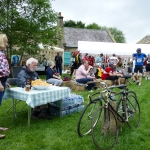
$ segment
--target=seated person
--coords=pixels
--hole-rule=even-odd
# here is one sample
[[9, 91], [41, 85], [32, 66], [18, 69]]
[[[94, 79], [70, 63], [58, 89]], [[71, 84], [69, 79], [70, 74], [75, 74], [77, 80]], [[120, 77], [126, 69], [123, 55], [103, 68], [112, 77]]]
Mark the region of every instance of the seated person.
[[[81, 66], [77, 69], [75, 79], [76, 77], [76, 81], [79, 83], [86, 84], [87, 82], [92, 81], [96, 78], [91, 76], [89, 75], [88, 75], [91, 68], [90, 66], [89, 68], [88, 60], [83, 60], [83, 62]], [[97, 88], [95, 83], [89, 83], [87, 87], [89, 92], [93, 92], [92, 89], [93, 87], [96, 91]]]
[[102, 80], [111, 80], [113, 82], [113, 86], [116, 80], [117, 80], [119, 85], [120, 85], [120, 78], [118, 77], [122, 76], [122, 74], [115, 72], [114, 71], [114, 67], [115, 67], [113, 62], [110, 62], [108, 67], [106, 67], [104, 71], [102, 76]]
[[[35, 80], [39, 78], [39, 77], [35, 70], [36, 70], [36, 69], [38, 62], [37, 60], [33, 58], [29, 58], [26, 62], [26, 66], [23, 66], [21, 71], [20, 72], [17, 77], [17, 81], [16, 81], [18, 86], [21, 87], [25, 87], [25, 84], [26, 86], [28, 80], [30, 79], [31, 80]], [[46, 119], [51, 119], [51, 118], [48, 114], [48, 104], [43, 105], [39, 106], [38, 106], [34, 108], [33, 107], [32, 118], [37, 119], [43, 118]]]
[[100, 64], [101, 63], [97, 63], [97, 67], [95, 75], [96, 79], [101, 79], [103, 71], [103, 69]]
[[60, 86], [61, 85], [63, 80], [62, 80], [60, 75], [56, 73], [56, 71], [54, 69], [55, 65], [53, 61], [49, 61], [48, 63], [49, 67], [47, 67], [46, 72], [46, 81], [51, 84], [58, 86]]

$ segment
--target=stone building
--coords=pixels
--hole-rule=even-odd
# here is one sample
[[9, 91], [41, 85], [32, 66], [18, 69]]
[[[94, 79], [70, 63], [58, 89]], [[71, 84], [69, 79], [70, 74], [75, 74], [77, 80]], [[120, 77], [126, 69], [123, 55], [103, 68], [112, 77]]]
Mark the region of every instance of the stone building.
[[137, 44], [150, 44], [150, 35], [147, 35], [139, 41], [138, 40]]
[[63, 27], [63, 15], [62, 17], [60, 12], [58, 18], [58, 27], [62, 28], [63, 32], [63, 37], [60, 41], [58, 45], [58, 47], [63, 48], [64, 48], [64, 51], [69, 52], [74, 52], [78, 47], [78, 41], [85, 41], [102, 42], [115, 42], [114, 38], [113, 37], [109, 31], [107, 30], [103, 30], [87, 29], [75, 28], [67, 27]]

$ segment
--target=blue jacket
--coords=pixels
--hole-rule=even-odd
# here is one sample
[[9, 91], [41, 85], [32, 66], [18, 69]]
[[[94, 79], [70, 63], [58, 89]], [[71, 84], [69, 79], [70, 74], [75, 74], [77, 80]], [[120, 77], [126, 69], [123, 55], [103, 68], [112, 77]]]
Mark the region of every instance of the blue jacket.
[[49, 66], [46, 70], [46, 80], [49, 80], [47, 79], [53, 78], [54, 72], [55, 71], [51, 68]]
[[17, 77], [17, 81], [16, 81], [18, 86], [21, 87], [25, 87], [27, 79], [30, 79], [35, 80], [39, 78], [38, 74], [34, 71], [34, 72], [29, 71], [26, 66], [23, 66], [21, 71], [20, 72]]

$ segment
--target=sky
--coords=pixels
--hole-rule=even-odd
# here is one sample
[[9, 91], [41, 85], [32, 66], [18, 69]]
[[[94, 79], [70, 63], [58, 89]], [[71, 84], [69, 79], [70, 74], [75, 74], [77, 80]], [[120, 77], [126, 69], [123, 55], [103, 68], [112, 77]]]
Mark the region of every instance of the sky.
[[57, 12], [61, 12], [62, 16], [64, 17], [64, 21], [71, 20], [77, 21], [81, 21], [87, 25], [88, 24], [96, 23], [101, 26], [114, 27], [118, 28], [117, 29], [122, 31], [125, 37], [126, 41], [126, 43], [130, 43], [135, 44], [147, 35], [150, 34], [150, 0], [97, 0], [56, 0], [51, 2], [52, 6], [52, 10], [53, 9]]

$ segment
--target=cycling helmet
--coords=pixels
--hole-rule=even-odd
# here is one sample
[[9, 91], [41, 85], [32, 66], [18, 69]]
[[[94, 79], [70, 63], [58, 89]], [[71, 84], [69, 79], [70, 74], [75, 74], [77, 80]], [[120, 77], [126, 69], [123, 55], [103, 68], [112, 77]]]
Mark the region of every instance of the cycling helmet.
[[141, 48], [137, 48], [136, 52], [138, 53], [141, 52]]

